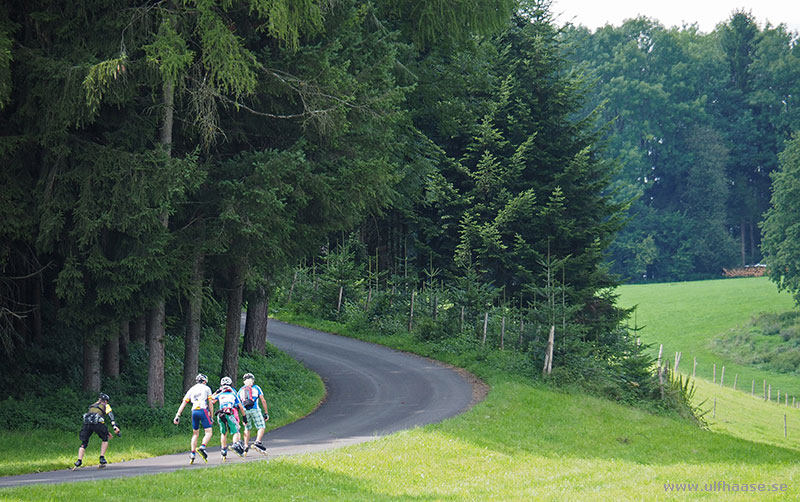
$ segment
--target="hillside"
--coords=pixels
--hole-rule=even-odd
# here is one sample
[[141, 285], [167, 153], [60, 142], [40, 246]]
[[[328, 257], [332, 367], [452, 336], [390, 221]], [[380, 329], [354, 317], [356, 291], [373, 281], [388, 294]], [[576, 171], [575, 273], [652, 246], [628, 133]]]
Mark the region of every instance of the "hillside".
[[[778, 293], [774, 284], [765, 277], [646, 285], [626, 285], [619, 288], [620, 302], [625, 307], [637, 306], [631, 325], [635, 322], [641, 329], [639, 333], [643, 342], [652, 344], [651, 350], [655, 356], [662, 343], [664, 358], [674, 363], [675, 351], [683, 351], [678, 370], [691, 376], [695, 357], [697, 358], [695, 403], [708, 411], [706, 417], [712, 430], [755, 441], [800, 449], [800, 411], [791, 407], [793, 400], [800, 403], [800, 378], [794, 376], [737, 364], [714, 353], [710, 347], [711, 340], [718, 335], [743, 324], [761, 312], [785, 312], [793, 307], [791, 296], [785, 293]], [[763, 399], [765, 384], [772, 402], [767, 404]], [[786, 415], [786, 436], [784, 436], [784, 415]], [[723, 366], [725, 370], [725, 380], [721, 382]], [[779, 391], [781, 403], [776, 403]], [[736, 392], [732, 388], [735, 382], [737, 386]], [[716, 363], [716, 378], [713, 370]]]

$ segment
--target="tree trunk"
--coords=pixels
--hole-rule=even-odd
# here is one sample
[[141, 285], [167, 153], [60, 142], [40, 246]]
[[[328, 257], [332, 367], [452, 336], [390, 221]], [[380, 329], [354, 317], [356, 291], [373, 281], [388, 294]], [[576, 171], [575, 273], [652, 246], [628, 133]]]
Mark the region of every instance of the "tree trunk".
[[147, 320], [146, 315], [142, 315], [133, 321], [133, 326], [132, 326], [130, 339], [131, 343], [144, 343], [146, 339], [147, 327]]
[[148, 321], [147, 344], [149, 357], [147, 391], [147, 405], [153, 408], [164, 406], [164, 397], [165, 387], [164, 383], [165, 347], [165, 332], [164, 328], [165, 312], [165, 304], [162, 300], [148, 312]]
[[[165, 342], [165, 301], [163, 296], [156, 299], [155, 305], [148, 314], [148, 326], [147, 341], [149, 356], [147, 396], [147, 404], [152, 408], [164, 406]], [[167, 156], [171, 155], [173, 125], [174, 115], [174, 87], [172, 83], [166, 82], [163, 87], [163, 98], [164, 112], [162, 125], [160, 133], [160, 143], [164, 146]], [[169, 214], [165, 211], [161, 216], [161, 224], [167, 229], [169, 222]]]
[[130, 342], [130, 321], [124, 321], [120, 323], [119, 338], [119, 349], [120, 359], [124, 359], [128, 354], [128, 346]]
[[238, 371], [239, 345], [241, 326], [241, 321], [242, 301], [245, 265], [240, 263], [231, 268], [230, 287], [228, 298], [226, 329], [223, 353], [223, 360], [221, 376], [228, 376], [235, 379]]
[[265, 355], [266, 351], [267, 329], [268, 323], [269, 299], [264, 288], [259, 288], [258, 292], [254, 294], [252, 300], [248, 302], [248, 307], [244, 334], [243, 351], [245, 353]]
[[120, 362], [119, 351], [120, 345], [119, 334], [118, 334], [104, 344], [103, 357], [103, 371], [105, 376], [116, 378], [120, 376], [120, 368], [119, 364]]
[[746, 255], [745, 224], [745, 220], [742, 218], [740, 221], [740, 235], [741, 253], [742, 267], [747, 266], [746, 259]]
[[92, 343], [88, 341], [84, 341], [83, 348], [83, 390], [90, 392], [99, 392], [101, 386], [100, 363], [100, 347], [96, 344]]
[[193, 274], [188, 301], [187, 318], [187, 323], [185, 335], [183, 385], [184, 391], [188, 390], [191, 386], [195, 384], [195, 378], [199, 371], [199, 345], [201, 329], [201, 319], [203, 294], [202, 290], [204, 277], [204, 258], [201, 254], [195, 257], [193, 269]]

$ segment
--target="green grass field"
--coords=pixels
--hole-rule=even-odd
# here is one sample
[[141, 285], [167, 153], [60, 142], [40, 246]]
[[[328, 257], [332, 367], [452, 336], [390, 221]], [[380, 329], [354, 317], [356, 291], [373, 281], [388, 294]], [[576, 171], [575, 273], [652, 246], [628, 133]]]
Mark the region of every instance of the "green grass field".
[[0, 491], [0, 500], [79, 500], [91, 493], [114, 501], [195, 499], [205, 500], [226, 499], [234, 489], [239, 500], [377, 501], [680, 500], [729, 500], [733, 492], [707, 491], [687, 493], [686, 483], [697, 484], [697, 490], [712, 489], [714, 482], [745, 484], [786, 490], [753, 494], [756, 500], [790, 500], [800, 498], [800, 467], [796, 464], [797, 450], [750, 442], [724, 434], [707, 432], [676, 419], [653, 415], [599, 399], [554, 390], [518, 381], [494, 381], [488, 399], [466, 414], [437, 425], [407, 431], [361, 445], [323, 453], [284, 458], [264, 463], [231, 465], [152, 476], [102, 482], [43, 486]]
[[[406, 431], [364, 444], [316, 454], [282, 458], [268, 462], [244, 464], [111, 481], [0, 490], [0, 500], [78, 500], [92, 494], [112, 500], [228, 499], [234, 490], [237, 499], [331, 501], [416, 501], [753, 500], [800, 500], [800, 421], [796, 409], [788, 419], [790, 437], [784, 440], [782, 416], [790, 408], [764, 402], [745, 393], [698, 380], [697, 398], [717, 398], [717, 418], [711, 418], [713, 431], [704, 430], [675, 417], [656, 415], [576, 392], [560, 391], [474, 366], [467, 368], [485, 378], [492, 388], [486, 400], [467, 413], [439, 424]], [[702, 339], [748, 317], [745, 307], [721, 298], [727, 294], [726, 285], [752, 290], [748, 285], [729, 280], [718, 283], [689, 283], [678, 288], [661, 285], [625, 288], [626, 302], [638, 296], [642, 318], [667, 341], [669, 333], [678, 333], [674, 347], [693, 339], [699, 355], [703, 346]], [[724, 313], [715, 312], [714, 302], [706, 302], [700, 322], [689, 317], [698, 310], [688, 298], [706, 295], [714, 289], [719, 305], [731, 305]], [[779, 310], [779, 298], [762, 303]], [[398, 341], [409, 349], [408, 338]], [[701, 289], [703, 293], [692, 292], [692, 285]], [[761, 280], [747, 279], [763, 287]], [[696, 337], [685, 334], [695, 329]]]
[[[800, 400], [800, 380], [797, 376], [762, 370], [737, 364], [712, 352], [709, 343], [714, 337], [743, 324], [761, 312], [783, 312], [792, 309], [794, 304], [790, 294], [777, 292], [776, 286], [765, 277], [664, 284], [642, 285], [627, 285], [619, 288], [620, 304], [627, 307], [638, 305], [635, 322], [643, 328], [640, 332], [643, 342], [652, 344], [653, 355], [657, 354], [659, 344], [664, 344], [664, 357], [673, 363], [675, 351], [683, 351], [679, 368], [684, 374], [691, 375], [695, 356], [697, 360], [696, 405], [701, 403], [711, 430], [762, 443], [800, 449], [800, 410], [791, 407], [792, 399]], [[772, 387], [769, 404], [763, 400], [765, 385]], [[723, 365], [725, 369], [725, 379], [721, 382]], [[716, 364], [716, 381], [714, 377], [714, 364]], [[776, 403], [779, 391], [781, 402]], [[713, 410], [716, 399], [716, 417]], [[786, 419], [786, 432], [784, 428], [784, 415]], [[737, 390], [732, 389], [735, 381]]]
[[642, 341], [653, 345], [652, 351], [655, 356], [663, 343], [663, 358], [674, 362], [675, 352], [682, 352], [679, 368], [683, 373], [692, 374], [694, 358], [697, 359], [696, 375], [712, 381], [716, 363], [716, 382], [720, 380], [725, 366], [725, 385], [731, 386], [736, 378], [738, 388], [750, 391], [754, 381], [757, 392], [763, 390], [763, 381], [772, 386], [774, 399], [777, 391], [800, 397], [800, 379], [795, 376], [759, 370], [750, 366], [742, 366], [715, 354], [709, 349], [709, 342], [717, 335], [743, 324], [761, 312], [783, 312], [791, 309], [794, 305], [790, 294], [777, 292], [776, 286], [765, 277], [660, 284], [626, 285], [618, 288], [619, 304], [624, 307], [637, 306], [635, 317], [631, 317], [630, 326], [638, 325], [641, 329], [640, 334]]

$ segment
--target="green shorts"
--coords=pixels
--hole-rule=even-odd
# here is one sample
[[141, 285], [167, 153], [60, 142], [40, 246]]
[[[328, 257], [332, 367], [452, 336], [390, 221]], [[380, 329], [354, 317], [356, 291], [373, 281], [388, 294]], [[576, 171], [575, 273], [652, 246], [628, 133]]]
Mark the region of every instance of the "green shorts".
[[221, 414], [217, 416], [220, 429], [220, 433], [224, 435], [228, 433], [235, 434], [239, 432], [239, 429], [236, 421], [234, 415]]
[[253, 408], [255, 409], [246, 410], [247, 424], [245, 424], [246, 430], [257, 429], [261, 429], [265, 428], [266, 424], [260, 409]]

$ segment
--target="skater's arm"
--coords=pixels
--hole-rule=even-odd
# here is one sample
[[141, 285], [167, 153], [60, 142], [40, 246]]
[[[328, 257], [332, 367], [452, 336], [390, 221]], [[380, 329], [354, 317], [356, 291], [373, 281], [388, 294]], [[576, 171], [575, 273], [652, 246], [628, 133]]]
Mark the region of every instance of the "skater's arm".
[[263, 392], [262, 392], [259, 397], [263, 406], [265, 418], [265, 420], [269, 421], [268, 414], [268, 410], [266, 400], [265, 400]]
[[120, 430], [116, 423], [114, 414], [112, 410], [110, 405], [106, 404], [106, 415], [110, 418], [112, 427], [114, 429], [115, 433], [119, 434]]
[[184, 400], [183, 400], [173, 420], [173, 423], [177, 425], [179, 423], [180, 417], [188, 401]]

